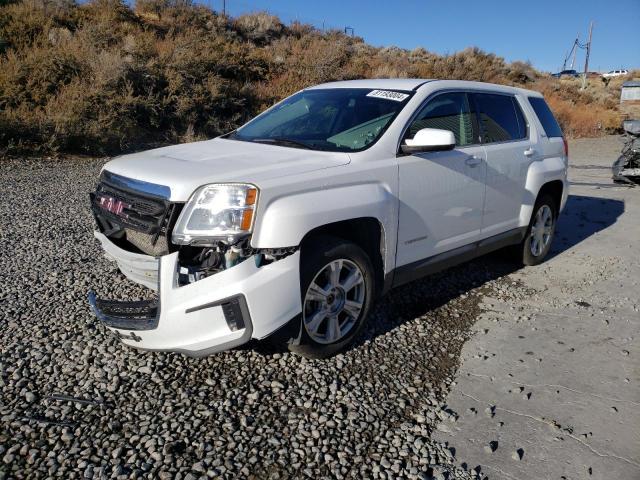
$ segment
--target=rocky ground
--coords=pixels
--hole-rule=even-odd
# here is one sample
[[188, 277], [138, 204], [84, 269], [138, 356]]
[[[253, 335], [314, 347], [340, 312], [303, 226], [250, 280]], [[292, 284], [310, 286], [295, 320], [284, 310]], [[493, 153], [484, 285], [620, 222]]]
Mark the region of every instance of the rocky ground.
[[[518, 272], [500, 253], [391, 292], [376, 308], [371, 324], [355, 348], [327, 361], [309, 361], [258, 343], [203, 359], [190, 359], [176, 354], [139, 352], [122, 346], [90, 313], [85, 294], [92, 287], [101, 295], [134, 297], [143, 294], [104, 260], [92, 235], [92, 220], [87, 200], [103, 160], [74, 159], [62, 161], [11, 160], [0, 163], [0, 465], [0, 478], [35, 478], [53, 476], [69, 478], [139, 477], [182, 478], [216, 477], [235, 478], [458, 478], [499, 477], [490, 468], [493, 456], [476, 457], [470, 449], [461, 454], [461, 435], [450, 437], [467, 416], [465, 410], [453, 405], [460, 380], [461, 353], [493, 336], [493, 329], [477, 327], [498, 304], [506, 313], [497, 322], [530, 317], [532, 294], [546, 302], [544, 283], [528, 282], [529, 269]], [[615, 254], [610, 253], [597, 269], [577, 268], [580, 285], [602, 281], [597, 273], [615, 264]], [[582, 243], [573, 236], [556, 250], [553, 262], [581, 248]], [[591, 301], [589, 297], [557, 294], [557, 302]], [[626, 310], [637, 301], [637, 276], [636, 297], [616, 300]], [[567, 263], [565, 277], [558, 273], [558, 284], [574, 279]], [[594, 227], [586, 217], [587, 228], [594, 231], [609, 228], [611, 221]], [[625, 374], [637, 386], [637, 360], [634, 370]], [[609, 156], [613, 140], [600, 141]], [[545, 347], [540, 347], [533, 357], [545, 356]], [[474, 406], [484, 416], [484, 407]]]

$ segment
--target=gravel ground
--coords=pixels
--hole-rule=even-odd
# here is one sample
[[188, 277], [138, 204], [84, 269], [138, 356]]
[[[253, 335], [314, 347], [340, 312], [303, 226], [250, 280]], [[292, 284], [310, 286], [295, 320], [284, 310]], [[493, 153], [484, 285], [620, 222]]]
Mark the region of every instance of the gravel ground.
[[455, 460], [455, 450], [430, 439], [433, 431], [443, 420], [453, 425], [458, 417], [444, 403], [458, 367], [460, 352], [480, 311], [480, 300], [489, 292], [493, 298], [518, 299], [525, 289], [504, 277], [514, 269], [495, 255], [392, 292], [376, 307], [371, 325], [355, 348], [327, 361], [311, 361], [255, 343], [204, 359], [190, 359], [177, 354], [140, 352], [123, 346], [91, 314], [85, 297], [90, 287], [107, 297], [137, 297], [145, 293], [123, 277], [102, 255], [92, 235], [93, 222], [87, 200], [104, 160], [11, 160], [0, 163], [2, 198], [0, 205], [0, 478], [34, 478], [60, 476], [67, 478], [143, 477], [178, 478], [220, 477], [229, 478], [478, 478], [483, 474]]

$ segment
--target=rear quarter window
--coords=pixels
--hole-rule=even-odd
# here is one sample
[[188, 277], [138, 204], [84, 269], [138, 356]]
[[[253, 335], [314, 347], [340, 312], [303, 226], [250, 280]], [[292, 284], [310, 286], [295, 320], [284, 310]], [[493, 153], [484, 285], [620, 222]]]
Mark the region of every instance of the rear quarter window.
[[540, 97], [528, 97], [529, 102], [540, 122], [547, 137], [564, 137], [561, 129], [551, 110], [544, 99]]

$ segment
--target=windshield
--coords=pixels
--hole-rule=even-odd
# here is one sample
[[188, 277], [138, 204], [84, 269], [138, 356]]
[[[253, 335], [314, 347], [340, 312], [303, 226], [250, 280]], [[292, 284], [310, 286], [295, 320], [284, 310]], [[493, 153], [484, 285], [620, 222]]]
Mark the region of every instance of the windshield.
[[297, 93], [254, 119], [227, 137], [231, 139], [327, 151], [356, 151], [365, 149], [377, 140], [395, 117], [406, 104], [412, 93], [399, 91], [360, 89], [328, 89], [308, 90]]

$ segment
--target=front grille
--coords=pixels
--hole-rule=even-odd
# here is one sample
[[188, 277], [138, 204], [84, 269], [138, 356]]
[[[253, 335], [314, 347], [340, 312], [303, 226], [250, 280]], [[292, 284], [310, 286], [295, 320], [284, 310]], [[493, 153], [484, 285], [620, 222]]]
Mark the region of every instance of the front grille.
[[[115, 240], [121, 247], [124, 242], [131, 244], [135, 249], [156, 257], [170, 252], [170, 234], [183, 204], [173, 203], [162, 196], [129, 188], [126, 184], [126, 178], [104, 172], [95, 192], [91, 196], [91, 206], [101, 232]], [[112, 199], [112, 203], [120, 206], [112, 211], [101, 206], [101, 200]]]
[[[160, 229], [162, 225], [162, 221], [166, 214], [169, 208], [170, 202], [161, 198], [148, 196], [139, 192], [129, 191], [111, 185], [104, 179], [99, 183], [92, 200], [92, 205], [94, 212], [118, 224], [146, 234], [156, 234]], [[122, 202], [127, 205], [123, 208], [121, 216], [105, 209], [100, 206], [100, 199], [104, 197], [109, 197]]]

